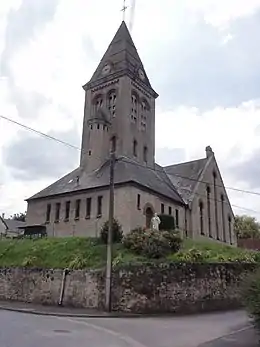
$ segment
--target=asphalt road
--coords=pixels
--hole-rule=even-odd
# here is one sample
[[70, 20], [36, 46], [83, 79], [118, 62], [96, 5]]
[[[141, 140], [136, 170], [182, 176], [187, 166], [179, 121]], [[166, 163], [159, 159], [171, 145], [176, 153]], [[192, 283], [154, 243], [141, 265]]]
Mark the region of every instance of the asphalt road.
[[255, 347], [259, 346], [259, 336], [257, 336], [255, 331], [252, 327], [252, 329], [248, 329], [232, 334], [219, 338], [201, 345], [198, 347]]
[[[246, 315], [243, 311], [185, 317], [149, 318], [75, 318], [61, 317], [39, 316], [28, 314], [5, 311], [0, 311], [0, 346], [3, 347], [79, 347], [111, 347], [210, 347], [228, 347], [234, 345], [219, 344], [219, 338], [223, 335], [227, 339], [235, 331], [242, 333], [248, 323], [248, 319]], [[255, 347], [248, 344], [242, 347]], [[210, 340], [218, 339], [211, 343]]]

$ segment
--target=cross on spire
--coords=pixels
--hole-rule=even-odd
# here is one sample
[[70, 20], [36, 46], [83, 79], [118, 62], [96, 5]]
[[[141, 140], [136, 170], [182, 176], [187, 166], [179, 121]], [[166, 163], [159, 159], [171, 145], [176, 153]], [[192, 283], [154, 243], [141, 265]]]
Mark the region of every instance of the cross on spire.
[[121, 10], [123, 13], [123, 21], [125, 21], [125, 13], [128, 7], [127, 5], [126, 7], [126, 0], [123, 0], [123, 6]]

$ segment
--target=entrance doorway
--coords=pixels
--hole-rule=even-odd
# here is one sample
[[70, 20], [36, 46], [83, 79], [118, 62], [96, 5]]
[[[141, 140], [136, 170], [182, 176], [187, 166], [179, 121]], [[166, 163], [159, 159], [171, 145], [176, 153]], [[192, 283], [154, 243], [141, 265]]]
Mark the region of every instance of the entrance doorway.
[[146, 218], [146, 228], [150, 228], [151, 226], [151, 220], [153, 216], [153, 211], [151, 207], [147, 207], [145, 212]]

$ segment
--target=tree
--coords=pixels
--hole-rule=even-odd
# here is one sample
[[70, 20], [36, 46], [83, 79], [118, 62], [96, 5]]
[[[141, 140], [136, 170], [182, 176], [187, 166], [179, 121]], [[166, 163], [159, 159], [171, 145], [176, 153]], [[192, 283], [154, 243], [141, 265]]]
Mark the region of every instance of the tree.
[[[122, 227], [116, 219], [113, 220], [112, 231], [112, 237], [113, 243], [120, 243], [122, 240], [123, 236], [123, 232]], [[107, 244], [108, 239], [109, 225], [109, 221], [106, 221], [101, 228], [100, 237], [103, 243]]]
[[26, 212], [23, 213], [15, 214], [12, 216], [13, 221], [14, 220], [25, 222], [26, 216]]
[[260, 223], [258, 222], [257, 221], [255, 217], [253, 217], [246, 215], [240, 215], [242, 216], [237, 215], [235, 218], [234, 229], [238, 238], [242, 239], [253, 238], [260, 238]]

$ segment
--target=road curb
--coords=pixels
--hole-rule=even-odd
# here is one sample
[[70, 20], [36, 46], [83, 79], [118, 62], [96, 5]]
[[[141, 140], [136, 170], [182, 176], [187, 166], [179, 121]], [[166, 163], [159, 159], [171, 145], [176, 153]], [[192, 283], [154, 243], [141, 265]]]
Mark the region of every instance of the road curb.
[[10, 311], [15, 312], [31, 314], [42, 316], [54, 316], [59, 317], [90, 318], [138, 318], [153, 317], [151, 316], [145, 315], [135, 314], [113, 313], [107, 313], [103, 312], [99, 313], [84, 314], [59, 312], [51, 311], [43, 311], [35, 309], [18, 308], [7, 306], [1, 306], [0, 304], [0, 310]]
[[[32, 308], [27, 308], [15, 307], [15, 305], [0, 305], [0, 310], [10, 311], [15, 312], [24, 313], [42, 316], [50, 316], [78, 318], [136, 318], [134, 319], [141, 318], [155, 318], [162, 317], [160, 318], [173, 317], [191, 316], [194, 314], [179, 314], [175, 312], [167, 313], [163, 314], [157, 313], [152, 314], [152, 313], [143, 314], [139, 313], [130, 313], [118, 312], [114, 311], [110, 313], [103, 311], [98, 311], [95, 313], [74, 313], [55, 311], [55, 306], [49, 306], [50, 310], [48, 311]], [[215, 313], [220, 313], [224, 311], [215, 311]], [[205, 314], [210, 312], [202, 312], [201, 314]], [[199, 314], [198, 312], [193, 315]], [[88, 309], [85, 310], [88, 311]]]

